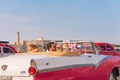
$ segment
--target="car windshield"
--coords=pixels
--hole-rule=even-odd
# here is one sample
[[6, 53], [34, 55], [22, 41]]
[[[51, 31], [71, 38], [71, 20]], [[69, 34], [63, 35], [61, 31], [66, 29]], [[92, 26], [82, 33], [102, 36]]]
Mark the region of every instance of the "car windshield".
[[[50, 55], [53, 56], [51, 55], [56, 56], [78, 56], [82, 54], [96, 54], [97, 52], [97, 51], [93, 42], [89, 41], [76, 41], [78, 42], [74, 41], [76, 42], [70, 41], [72, 42], [68, 41], [70, 42], [54, 42], [54, 48], [53, 45], [48, 45], [50, 46], [46, 45], [44, 49], [46, 49], [44, 51], [40, 51], [39, 53], [39, 51], [35, 53], [38, 53], [46, 55]], [[30, 53], [32, 53], [31, 51]], [[52, 50], [49, 50], [50, 49]], [[47, 54], [46, 53], [47, 51]]]
[[[85, 53], [90, 54], [88, 53], [92, 54], [96, 54], [95, 49], [95, 48], [92, 42], [65, 42], [61, 45], [63, 46], [63, 50], [60, 51], [66, 52], [74, 52]], [[60, 49], [60, 44], [57, 44], [57, 49], [59, 52], [61, 48]]]

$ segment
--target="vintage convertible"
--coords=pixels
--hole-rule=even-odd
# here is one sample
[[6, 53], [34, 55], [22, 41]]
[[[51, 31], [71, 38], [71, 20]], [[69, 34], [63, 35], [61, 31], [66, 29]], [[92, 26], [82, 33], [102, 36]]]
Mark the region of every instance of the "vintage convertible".
[[43, 52], [29, 53], [25, 53], [17, 54], [6, 57], [0, 58], [0, 80], [117, 80], [118, 75], [119, 77], [120, 65], [120, 57], [116, 56], [108, 56], [99, 54], [92, 41], [79, 41], [77, 42], [73, 42], [78, 45], [77, 49], [79, 49], [78, 51], [74, 52]]

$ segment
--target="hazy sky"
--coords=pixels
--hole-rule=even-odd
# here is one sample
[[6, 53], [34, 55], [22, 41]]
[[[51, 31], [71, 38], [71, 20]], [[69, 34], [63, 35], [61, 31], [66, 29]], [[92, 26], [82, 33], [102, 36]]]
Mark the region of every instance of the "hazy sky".
[[68, 40], [70, 39], [89, 40], [98, 41], [102, 41], [120, 44], [120, 0], [0, 0], [0, 40], [4, 40], [8, 41], [13, 42], [16, 40], [16, 34], [18, 30], [20, 32], [21, 40], [35, 40], [42, 36], [45, 39], [53, 39], [51, 40], [58, 39]]

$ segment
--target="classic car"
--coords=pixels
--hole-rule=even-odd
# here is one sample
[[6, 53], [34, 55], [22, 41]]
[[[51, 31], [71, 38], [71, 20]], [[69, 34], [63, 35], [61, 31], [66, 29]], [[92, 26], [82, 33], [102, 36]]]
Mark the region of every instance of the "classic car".
[[112, 44], [104, 42], [94, 42], [95, 45], [98, 49], [101, 54], [107, 55], [120, 56], [120, 52], [115, 49], [115, 48]]
[[16, 53], [17, 53], [16, 49], [12, 46], [10, 45], [8, 41], [0, 41], [0, 58], [3, 57], [15, 54]]
[[77, 44], [77, 47], [78, 51], [74, 52], [75, 51], [69, 52], [62, 52], [58, 51], [54, 52], [47, 52], [21, 53], [13, 55], [6, 57], [0, 58], [0, 80], [117, 80], [118, 75], [119, 77], [120, 65], [120, 58], [117, 56], [111, 56], [103, 55], [99, 54], [93, 42], [91, 41], [78, 41], [71, 44]]

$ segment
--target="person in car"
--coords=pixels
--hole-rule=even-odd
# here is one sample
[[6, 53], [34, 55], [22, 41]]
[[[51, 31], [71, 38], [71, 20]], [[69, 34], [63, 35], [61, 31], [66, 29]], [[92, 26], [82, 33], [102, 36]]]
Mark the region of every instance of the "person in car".
[[37, 46], [38, 45], [32, 44], [30, 44], [27, 48], [27, 52], [39, 52], [39, 50]]
[[56, 44], [53, 42], [49, 42], [47, 45], [47, 52], [56, 51]]
[[70, 52], [70, 49], [68, 43], [65, 41], [63, 45], [63, 49], [65, 50], [62, 51], [66, 52]]

